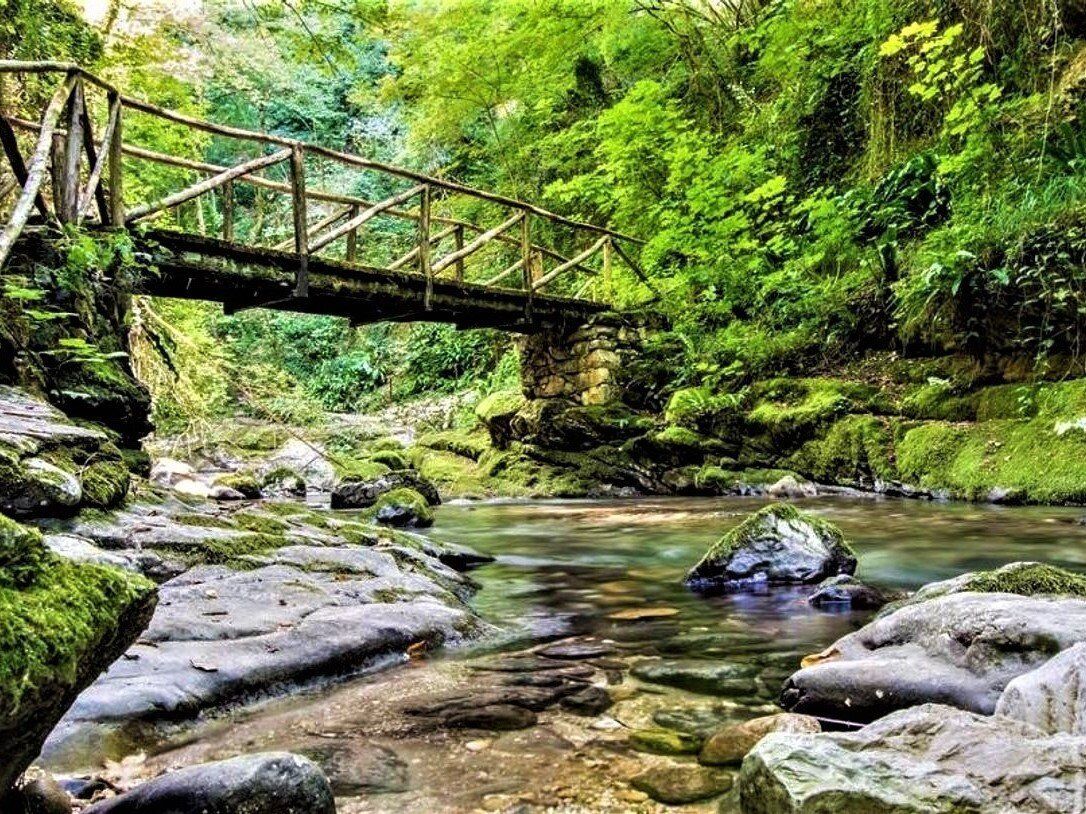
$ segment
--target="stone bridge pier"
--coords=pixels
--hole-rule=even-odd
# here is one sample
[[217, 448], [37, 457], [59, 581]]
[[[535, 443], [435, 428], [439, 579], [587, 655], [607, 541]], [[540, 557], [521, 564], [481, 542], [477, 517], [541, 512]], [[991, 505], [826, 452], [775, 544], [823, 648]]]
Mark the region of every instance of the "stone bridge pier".
[[621, 401], [624, 396], [621, 373], [624, 367], [641, 353], [646, 339], [664, 326], [642, 314], [625, 314], [606, 312], [591, 317], [587, 322], [572, 328], [547, 331], [523, 337], [520, 342], [521, 372], [524, 394], [527, 399], [566, 399], [582, 405], [595, 405]]

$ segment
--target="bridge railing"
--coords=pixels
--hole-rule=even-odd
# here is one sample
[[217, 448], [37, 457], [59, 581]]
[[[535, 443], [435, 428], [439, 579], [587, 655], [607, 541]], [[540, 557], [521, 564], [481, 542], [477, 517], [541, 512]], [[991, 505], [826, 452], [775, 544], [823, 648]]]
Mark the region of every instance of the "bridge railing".
[[[523, 291], [530, 311], [533, 296], [552, 293], [558, 284], [565, 295], [608, 299], [616, 259], [645, 281], [633, 255], [641, 240], [608, 228], [567, 218], [526, 202], [296, 139], [213, 123], [126, 96], [109, 83], [75, 65], [61, 63], [0, 61], [0, 79], [9, 74], [61, 77], [36, 122], [0, 109], [0, 140], [12, 177], [0, 176], [0, 205], [18, 191], [0, 236], [0, 266], [6, 260], [18, 236], [31, 223], [88, 223], [116, 228], [173, 217], [180, 225], [185, 207], [196, 206], [196, 219], [182, 231], [215, 232], [226, 243], [251, 245], [295, 257], [294, 296], [308, 296], [310, 259], [337, 260], [348, 274], [351, 267], [423, 275], [428, 309], [434, 281], [443, 278]], [[257, 155], [230, 166], [195, 157], [155, 151], [125, 140], [125, 127], [133, 115], [149, 116], [192, 136], [189, 143], [211, 136], [239, 142]], [[268, 229], [251, 225], [243, 236], [239, 227], [239, 184], [289, 200], [287, 234], [269, 235]], [[412, 226], [407, 235], [400, 231], [400, 250], [375, 265], [359, 257], [364, 229], [377, 218], [392, 218]], [[384, 189], [408, 185], [377, 200], [341, 190], [318, 189], [322, 174], [315, 171], [317, 164], [338, 166], [340, 183], [344, 170], [376, 175]], [[188, 184], [150, 200], [144, 185], [138, 200], [125, 186], [134, 179], [133, 162], [147, 162], [191, 175]], [[496, 223], [488, 225], [457, 216], [458, 207], [487, 212]], [[209, 225], [202, 202], [213, 198], [214, 223]], [[92, 109], [105, 124], [96, 131]], [[25, 155], [18, 133], [30, 144]], [[103, 98], [89, 102], [90, 91]]]

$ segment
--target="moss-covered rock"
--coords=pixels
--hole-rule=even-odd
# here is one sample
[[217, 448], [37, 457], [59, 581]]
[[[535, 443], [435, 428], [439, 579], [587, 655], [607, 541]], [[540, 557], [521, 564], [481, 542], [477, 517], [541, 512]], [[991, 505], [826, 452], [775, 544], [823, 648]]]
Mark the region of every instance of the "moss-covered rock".
[[898, 480], [896, 461], [896, 437], [901, 426], [899, 420], [867, 415], [848, 415], [833, 423], [822, 436], [806, 443], [789, 461], [791, 467], [816, 481], [824, 483], [848, 485], [870, 489]]
[[391, 471], [401, 470], [409, 468], [408, 460], [402, 452], [395, 450], [380, 450], [370, 455], [370, 461], [386, 466]]
[[368, 514], [379, 523], [399, 528], [416, 527], [428, 527], [434, 524], [434, 514], [425, 498], [413, 489], [399, 488], [380, 496]]
[[265, 473], [261, 479], [261, 491], [266, 494], [282, 496], [304, 497], [307, 492], [307, 485], [305, 479], [292, 468], [285, 466], [279, 466]]
[[487, 433], [478, 431], [451, 430], [437, 432], [425, 433], [417, 439], [415, 446], [438, 451], [450, 452], [456, 455], [476, 461], [491, 447], [491, 441]]
[[1036, 562], [1014, 562], [993, 570], [966, 573], [950, 579], [928, 584], [907, 598], [886, 606], [879, 616], [886, 616], [906, 605], [911, 605], [949, 595], [966, 592], [985, 593], [1005, 593], [1026, 596], [1063, 596], [1086, 598], [1086, 575], [1074, 572], [1048, 564]]
[[493, 393], [481, 400], [476, 407], [475, 414], [490, 434], [493, 444], [500, 448], [504, 448], [513, 438], [511, 424], [513, 417], [526, 405], [526, 400], [523, 394], [518, 390], [502, 390]]
[[968, 425], [943, 422], [924, 423], [907, 431], [897, 444], [897, 464], [901, 480], [950, 497], [971, 500], [987, 500], [1061, 504], [1086, 502], [1086, 431], [1073, 428], [1061, 433], [1052, 420], [1038, 418], [1027, 421], [999, 420]]
[[810, 584], [838, 574], [855, 572], [856, 556], [837, 527], [814, 515], [799, 510], [789, 504], [776, 504], [764, 508], [750, 516], [720, 539], [687, 575], [686, 584], [697, 589], [718, 588], [739, 589], [758, 584]]
[[213, 485], [225, 487], [234, 490], [242, 495], [247, 499], [253, 500], [260, 499], [262, 495], [261, 482], [253, 472], [243, 470], [237, 472], [221, 475], [214, 480]]
[[697, 754], [701, 748], [703, 739], [697, 735], [669, 729], [656, 728], [633, 730], [629, 736], [629, 743], [636, 750], [653, 754], [666, 755], [678, 755]]
[[0, 767], [0, 792], [5, 791], [38, 754], [46, 737], [80, 691], [125, 650], [150, 621], [156, 595], [153, 583], [133, 574], [106, 567], [73, 563], [48, 553], [38, 532], [21, 527], [5, 518], [0, 518], [0, 723], [0, 737], [5, 745]]

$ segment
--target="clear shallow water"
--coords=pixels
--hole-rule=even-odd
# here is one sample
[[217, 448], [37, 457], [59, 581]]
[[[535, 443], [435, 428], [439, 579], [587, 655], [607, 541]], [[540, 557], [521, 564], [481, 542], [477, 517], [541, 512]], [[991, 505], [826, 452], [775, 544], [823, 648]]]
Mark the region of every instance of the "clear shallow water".
[[[711, 597], [695, 595], [681, 585], [683, 575], [720, 535], [767, 502], [756, 498], [644, 499], [625, 501], [458, 505], [442, 507], [432, 537], [472, 546], [499, 558], [473, 575], [483, 586], [473, 603], [483, 615], [501, 625], [525, 623], [540, 633], [555, 632], [564, 619], [577, 631], [626, 641], [629, 652], [703, 657], [733, 657], [748, 653], [778, 653], [783, 664], [793, 654], [816, 652], [868, 619], [869, 614], [829, 613], [812, 608], [806, 601], [809, 588]], [[802, 501], [801, 506], [839, 525], [859, 553], [859, 577], [886, 587], [909, 589], [967, 571], [995, 567], [1014, 560], [1034, 559], [1086, 570], [1086, 528], [1076, 524], [1084, 511], [1071, 508], [982, 506], [887, 499], [831, 497]], [[609, 618], [617, 612], [666, 607], [679, 611], [672, 617], [632, 622]]]
[[[628, 729], [675, 725], [704, 713], [721, 720], [739, 720], [768, 712], [782, 681], [798, 666], [799, 660], [866, 622], [870, 614], [827, 613], [808, 606], [809, 588], [709, 597], [689, 593], [680, 583], [685, 572], [720, 535], [766, 502], [759, 499], [644, 499], [627, 501], [506, 503], [442, 506], [432, 536], [495, 554], [497, 561], [473, 572], [481, 587], [472, 604], [482, 615], [503, 628], [520, 628], [521, 634], [497, 647], [516, 649], [540, 639], [585, 633], [614, 643], [617, 657], [632, 665], [647, 657], [717, 665], [727, 662], [758, 666], [756, 688], [734, 697], [706, 696], [666, 687], [633, 683], [639, 690], [607, 712], [625, 727], [617, 732], [596, 729], [594, 719], [549, 712], [529, 730], [493, 734], [420, 730], [413, 719], [395, 711], [399, 701], [428, 693], [463, 693], [478, 678], [470, 669], [481, 648], [442, 654], [318, 692], [307, 693], [208, 720], [150, 747], [149, 773], [253, 751], [291, 750], [319, 758], [337, 790], [340, 814], [363, 814], [501, 811], [636, 812], [659, 814], [670, 809], [648, 801], [629, 803], [629, 778], [653, 765], [674, 760], [631, 751], [626, 740]], [[861, 578], [889, 587], [909, 589], [967, 571], [1031, 558], [1086, 571], [1086, 527], [1077, 525], [1083, 510], [1039, 507], [1010, 508], [883, 499], [836, 497], [803, 501], [802, 506], [838, 524], [859, 553]], [[360, 794], [350, 787], [358, 772], [372, 773], [377, 749], [379, 766], [391, 754], [410, 778], [406, 791]], [[738, 811], [734, 791], [724, 798], [683, 808], [692, 814]], [[640, 619], [614, 618], [649, 609], [671, 615]]]

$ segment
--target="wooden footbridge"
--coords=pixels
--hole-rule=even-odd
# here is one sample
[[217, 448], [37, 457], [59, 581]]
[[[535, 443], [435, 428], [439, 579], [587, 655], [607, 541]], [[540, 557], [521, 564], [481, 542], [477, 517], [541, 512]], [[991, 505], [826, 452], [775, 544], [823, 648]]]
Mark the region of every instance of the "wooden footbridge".
[[[618, 263], [644, 280], [633, 256], [640, 240], [606, 228], [569, 219], [524, 202], [314, 144], [205, 121], [126, 96], [109, 83], [73, 64], [0, 61], [0, 102], [0, 141], [8, 167], [0, 167], [0, 272], [20, 239], [71, 223], [93, 229], [127, 229], [154, 270], [139, 282], [142, 293], [222, 302], [227, 311], [258, 307], [342, 316], [356, 323], [425, 320], [526, 332], [574, 324], [608, 308], [612, 275]], [[133, 143], [152, 123], [178, 147], [167, 154]], [[238, 161], [230, 165], [205, 160], [211, 144]], [[355, 189], [382, 189], [380, 197], [354, 193]]]

